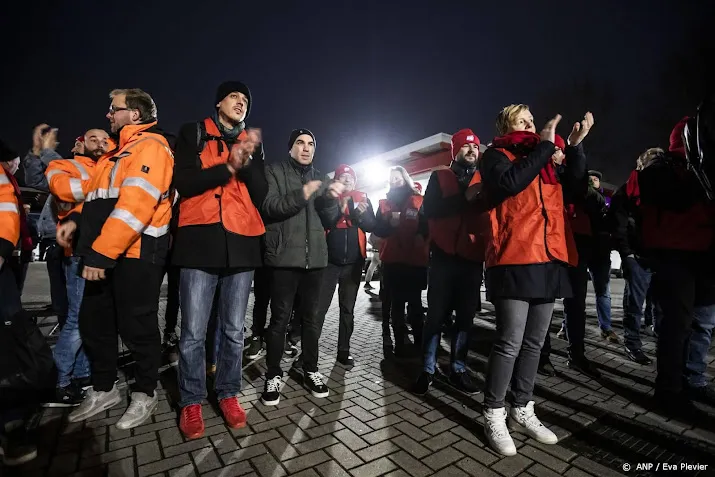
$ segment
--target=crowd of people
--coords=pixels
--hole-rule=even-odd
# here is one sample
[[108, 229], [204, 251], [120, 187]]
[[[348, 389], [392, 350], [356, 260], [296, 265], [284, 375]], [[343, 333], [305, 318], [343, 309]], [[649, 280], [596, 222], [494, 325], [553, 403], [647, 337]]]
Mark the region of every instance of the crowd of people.
[[[564, 299], [563, 335], [568, 341], [568, 366], [596, 380], [601, 374], [585, 354], [586, 293], [589, 276], [593, 284], [602, 339], [621, 343], [612, 327], [609, 285], [611, 249], [620, 252], [626, 284], [624, 352], [631, 361], [647, 366], [651, 361], [641, 348], [641, 331], [658, 335], [655, 405], [670, 415], [694, 415], [693, 399], [715, 404], [705, 371], [715, 318], [715, 275], [712, 262], [715, 208], [686, 162], [690, 118], [675, 125], [668, 150], [648, 149], [638, 159], [633, 173], [612, 198], [603, 192], [600, 172], [588, 169], [583, 143], [596, 122], [590, 112], [572, 126], [566, 140], [557, 134], [559, 114], [538, 130], [528, 105], [509, 104], [496, 117], [496, 136], [481, 153], [479, 137], [467, 128], [452, 135], [452, 163], [434, 170], [423, 194], [403, 166], [390, 169], [389, 190], [375, 210], [350, 165], [339, 165], [331, 179], [315, 167], [316, 136], [307, 128], [290, 132], [287, 159], [266, 165], [260, 130], [245, 127], [253, 103], [248, 86], [233, 80], [218, 86], [212, 113], [202, 120], [185, 124], [175, 137], [159, 128], [155, 101], [141, 89], [117, 89], [110, 93], [109, 132], [91, 128], [75, 140], [72, 159], [57, 155], [57, 130], [43, 124], [34, 129], [32, 147], [23, 159], [3, 143], [0, 152], [0, 285], [4, 348], [28, 346], [11, 337], [32, 328], [20, 302], [27, 266], [34, 246], [16, 174], [22, 168], [24, 185], [50, 192], [38, 224], [45, 244], [53, 305], [61, 326], [53, 354], [51, 397], [42, 392], [38, 368], [46, 359], [3, 361], [0, 388], [23, 387], [19, 398], [2, 406], [2, 447], [7, 465], [32, 460], [37, 450], [23, 438], [24, 419], [36, 403], [51, 407], [73, 407], [67, 420], [78, 423], [121, 404], [118, 386], [118, 337], [133, 355], [134, 375], [128, 406], [115, 425], [124, 431], [146, 423], [158, 405], [157, 386], [162, 359], [178, 364], [179, 428], [188, 440], [204, 436], [203, 408], [209, 375], [225, 422], [232, 429], [246, 426], [246, 414], [240, 402], [243, 362], [265, 354], [266, 372], [261, 402], [268, 407], [280, 403], [284, 356], [294, 358], [291, 367], [314, 397], [326, 398], [330, 391], [318, 367], [320, 336], [336, 288], [339, 306], [338, 361], [348, 368], [356, 363], [350, 351], [355, 305], [370, 242], [379, 251], [367, 270], [365, 289], [380, 265], [385, 355], [403, 358], [419, 356], [423, 363], [412, 392], [427, 394], [438, 372], [437, 353], [443, 331], [450, 333], [451, 355], [445, 382], [464, 393], [477, 393], [481, 387], [467, 367], [469, 329], [481, 307], [480, 292], [483, 282], [496, 314], [496, 337], [489, 356], [484, 386], [484, 431], [490, 447], [507, 457], [518, 453], [508, 429], [517, 430], [547, 445], [558, 439], [535, 415], [533, 392], [537, 373], [552, 375], [549, 333], [555, 300]], [[165, 274], [169, 276], [166, 325], [161, 333], [158, 324], [160, 290]], [[245, 321], [252, 286], [255, 298], [251, 336], [246, 336]], [[30, 352], [46, 357], [48, 347], [40, 341]], [[641, 325], [644, 301], [651, 321]], [[8, 376], [25, 376], [22, 386]], [[421, 296], [427, 290], [426, 316]]]

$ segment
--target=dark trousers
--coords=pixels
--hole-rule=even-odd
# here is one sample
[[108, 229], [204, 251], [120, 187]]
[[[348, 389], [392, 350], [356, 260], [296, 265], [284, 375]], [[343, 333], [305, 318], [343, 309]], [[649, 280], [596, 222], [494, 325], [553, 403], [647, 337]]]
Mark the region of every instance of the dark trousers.
[[180, 268], [171, 265], [166, 268], [166, 272], [168, 280], [167, 289], [167, 300], [165, 318], [165, 324], [164, 335], [165, 339], [169, 334], [177, 332], [178, 319], [178, 315], [180, 307]]
[[318, 312], [323, 269], [271, 268], [271, 318], [266, 334], [267, 365], [266, 378], [271, 379], [276, 376], [282, 376], [280, 363], [284, 350], [286, 332], [296, 296], [300, 295], [301, 299], [298, 312], [302, 319], [302, 347], [303, 369], [307, 372], [317, 372], [318, 352], [318, 343], [322, 329], [323, 321]]
[[451, 365], [453, 373], [464, 371], [468, 348], [468, 334], [478, 310], [481, 281], [483, 274], [483, 264], [479, 262], [472, 262], [459, 257], [452, 257], [433, 252], [428, 275], [428, 308], [422, 347], [424, 370], [433, 375], [435, 371], [437, 350], [444, 321], [454, 310], [456, 317], [452, 330], [451, 343]]
[[48, 246], [46, 254], [46, 265], [49, 279], [51, 300], [53, 309], [57, 315], [60, 328], [64, 327], [68, 311], [68, 293], [64, 267], [63, 268], [64, 254], [64, 249], [52, 241], [52, 243]]
[[642, 346], [642, 342], [640, 334], [641, 321], [643, 317], [643, 307], [650, 285], [652, 277], [651, 271], [646, 261], [639, 259], [626, 257], [623, 263], [623, 269], [625, 281], [623, 309], [624, 307], [624, 316], [623, 320], [625, 343], [625, 347], [633, 352], [641, 350]]
[[663, 312], [659, 325], [657, 353], [657, 373], [655, 385], [656, 393], [675, 394], [682, 391], [688, 341], [692, 331], [693, 312], [696, 307], [712, 305], [715, 301], [715, 274], [711, 267], [711, 261], [704, 257], [660, 256], [652, 264], [654, 273], [652, 278], [653, 292], [657, 298], [659, 309]]
[[352, 264], [338, 265], [330, 264], [324, 269], [320, 295], [319, 314], [323, 322], [329, 308], [337, 286], [338, 289], [339, 315], [338, 355], [348, 357], [350, 350], [350, 340], [354, 327], [354, 309], [361, 280], [364, 260]]
[[118, 334], [130, 351], [135, 362], [135, 391], [153, 395], [158, 379], [158, 369], [161, 363], [161, 350], [157, 316], [160, 291], [164, 271], [163, 267], [138, 259], [120, 259], [114, 269], [107, 270], [107, 278], [103, 280], [86, 282], [79, 320], [81, 334], [92, 369], [92, 383], [95, 391], [108, 391], [112, 389], [117, 376], [118, 344]]
[[407, 328], [405, 318], [405, 304], [409, 307], [409, 318], [415, 342], [419, 346], [422, 340], [424, 321], [424, 313], [421, 298], [421, 293], [424, 286], [421, 282], [426, 280], [426, 269], [402, 264], [384, 263], [384, 281], [390, 302], [390, 317], [395, 337], [395, 346], [400, 347], [408, 343]]
[[270, 300], [271, 286], [271, 274], [270, 269], [266, 267], [255, 269], [253, 285], [254, 289], [253, 319], [251, 328], [253, 337], [263, 337], [265, 332], [268, 308]]

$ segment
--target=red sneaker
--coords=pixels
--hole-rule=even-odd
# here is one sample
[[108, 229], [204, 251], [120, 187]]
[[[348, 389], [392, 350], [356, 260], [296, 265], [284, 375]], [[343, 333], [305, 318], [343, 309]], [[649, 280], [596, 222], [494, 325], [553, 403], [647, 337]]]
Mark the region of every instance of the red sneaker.
[[219, 402], [219, 406], [223, 413], [227, 425], [231, 428], [242, 428], [246, 426], [246, 414], [239, 402], [237, 397], [224, 398]]
[[179, 426], [181, 431], [187, 439], [196, 439], [201, 437], [204, 435], [205, 427], [202, 415], [202, 408], [200, 404], [193, 404], [182, 408], [181, 413]]

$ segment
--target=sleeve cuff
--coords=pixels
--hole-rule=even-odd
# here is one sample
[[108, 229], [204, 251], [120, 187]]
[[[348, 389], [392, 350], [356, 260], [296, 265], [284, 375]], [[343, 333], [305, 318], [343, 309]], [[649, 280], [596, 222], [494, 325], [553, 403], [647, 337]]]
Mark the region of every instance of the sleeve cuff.
[[111, 259], [97, 252], [92, 248], [89, 254], [83, 258], [83, 262], [84, 266], [94, 267], [92, 268], [109, 269], [113, 268], [116, 264], [116, 260]]
[[68, 222], [73, 221], [79, 226], [81, 215], [81, 213], [77, 212], [72, 212], [72, 213], [60, 221], [60, 225]]

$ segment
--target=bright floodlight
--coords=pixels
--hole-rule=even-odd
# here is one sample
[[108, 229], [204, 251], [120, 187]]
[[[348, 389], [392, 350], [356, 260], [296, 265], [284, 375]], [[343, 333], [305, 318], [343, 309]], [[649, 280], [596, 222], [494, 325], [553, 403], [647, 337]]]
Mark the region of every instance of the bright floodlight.
[[364, 166], [361, 174], [364, 178], [366, 182], [373, 184], [388, 181], [388, 175], [389, 169], [382, 162], [378, 161], [371, 161]]

